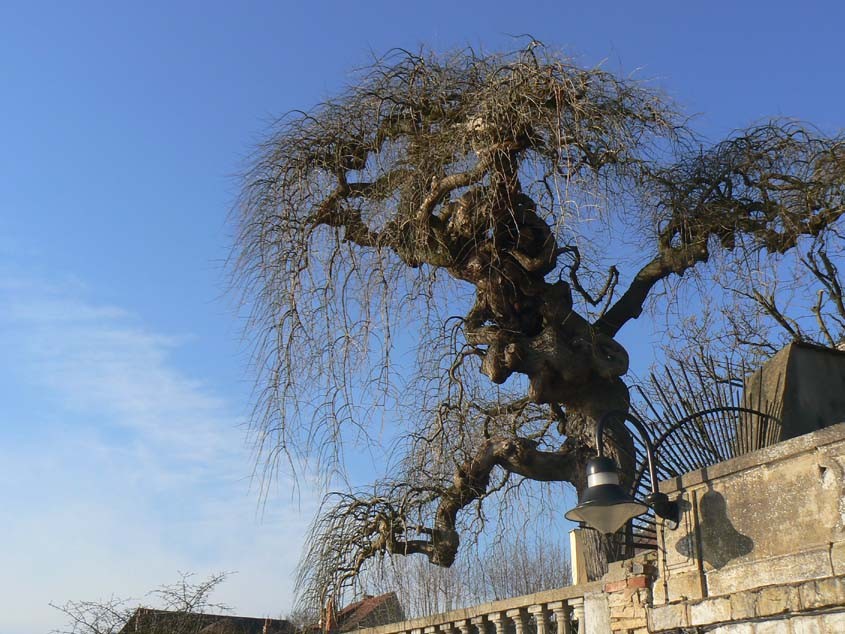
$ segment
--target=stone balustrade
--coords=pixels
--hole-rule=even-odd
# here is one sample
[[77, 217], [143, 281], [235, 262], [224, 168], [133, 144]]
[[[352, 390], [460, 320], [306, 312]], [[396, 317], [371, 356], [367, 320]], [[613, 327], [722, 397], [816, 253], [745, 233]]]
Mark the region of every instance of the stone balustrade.
[[[498, 601], [490, 602], [448, 612], [376, 627], [360, 629], [357, 634], [572, 634], [577, 631], [590, 632], [589, 624], [585, 622], [584, 596], [603, 591], [603, 582], [594, 582], [560, 588]], [[577, 629], [573, 628], [573, 622], [580, 624]]]

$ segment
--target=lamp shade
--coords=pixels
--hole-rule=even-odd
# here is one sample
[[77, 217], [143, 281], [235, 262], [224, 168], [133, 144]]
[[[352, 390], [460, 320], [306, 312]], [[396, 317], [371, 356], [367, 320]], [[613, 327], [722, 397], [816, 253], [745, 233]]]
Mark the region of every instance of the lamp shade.
[[649, 508], [644, 504], [637, 501], [621, 488], [615, 464], [609, 457], [599, 457], [590, 460], [587, 465], [587, 486], [578, 505], [565, 514], [566, 519], [585, 523], [603, 533], [613, 533], [620, 529], [630, 519], [646, 512]]

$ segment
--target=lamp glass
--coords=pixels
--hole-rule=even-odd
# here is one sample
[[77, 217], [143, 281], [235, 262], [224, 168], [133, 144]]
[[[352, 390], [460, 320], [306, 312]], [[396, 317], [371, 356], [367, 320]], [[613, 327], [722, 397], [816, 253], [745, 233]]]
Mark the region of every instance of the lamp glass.
[[580, 504], [565, 514], [566, 518], [572, 521], [582, 522], [604, 533], [614, 533], [624, 526], [626, 522], [635, 517], [644, 513], [648, 510], [647, 506], [629, 497], [628, 500], [616, 500], [603, 503], [597, 500], [589, 501]]

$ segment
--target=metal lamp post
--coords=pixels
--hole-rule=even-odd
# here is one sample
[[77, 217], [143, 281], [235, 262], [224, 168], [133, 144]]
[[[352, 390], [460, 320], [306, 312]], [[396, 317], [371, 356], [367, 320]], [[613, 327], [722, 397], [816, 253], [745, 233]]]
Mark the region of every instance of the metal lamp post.
[[[614, 533], [624, 526], [630, 519], [647, 512], [649, 508], [653, 509], [656, 515], [677, 526], [680, 519], [680, 508], [677, 502], [669, 501], [668, 496], [658, 491], [655, 467], [654, 449], [646, 427], [641, 421], [629, 413], [620, 411], [613, 411], [603, 415], [596, 427], [596, 444], [598, 456], [588, 461], [587, 468], [587, 487], [584, 491], [578, 505], [564, 515], [567, 519], [585, 524], [604, 533]], [[621, 418], [632, 423], [642, 438], [646, 451], [652, 491], [642, 502], [635, 499], [620, 486], [617, 466], [612, 459], [604, 455], [603, 438], [607, 421], [614, 417]]]

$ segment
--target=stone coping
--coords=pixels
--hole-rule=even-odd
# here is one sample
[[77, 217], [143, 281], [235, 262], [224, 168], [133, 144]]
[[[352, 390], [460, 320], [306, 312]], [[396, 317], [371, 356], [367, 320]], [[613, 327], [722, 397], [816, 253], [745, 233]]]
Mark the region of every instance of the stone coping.
[[588, 583], [569, 586], [516, 597], [479, 604], [464, 608], [420, 618], [369, 628], [363, 628], [355, 631], [359, 633], [364, 632], [368, 634], [392, 634], [398, 632], [404, 632], [442, 624], [460, 622], [510, 610], [574, 599], [581, 598], [586, 594], [603, 591], [604, 581], [596, 581]]
[[706, 467], [698, 469], [659, 483], [660, 491], [669, 494], [691, 487], [764, 465], [768, 465], [839, 442], [845, 441], [845, 423], [839, 423], [808, 434], [801, 435], [755, 451]]

